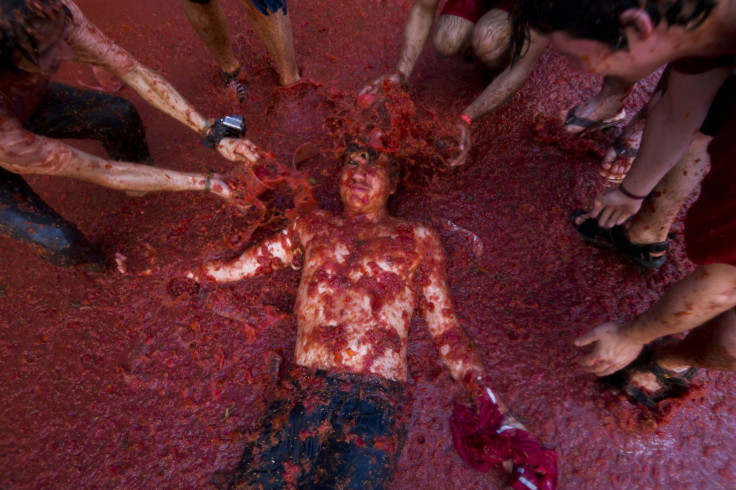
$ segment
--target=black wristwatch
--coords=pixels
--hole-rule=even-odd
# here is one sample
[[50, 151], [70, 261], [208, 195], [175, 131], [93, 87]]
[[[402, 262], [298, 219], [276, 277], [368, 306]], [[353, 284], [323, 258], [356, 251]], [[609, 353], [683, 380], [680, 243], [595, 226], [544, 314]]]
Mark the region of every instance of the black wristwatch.
[[230, 137], [240, 138], [245, 136], [246, 131], [246, 127], [243, 117], [236, 115], [229, 115], [215, 121], [207, 126], [203, 132], [201, 140], [204, 145], [211, 149], [217, 147], [223, 138]]

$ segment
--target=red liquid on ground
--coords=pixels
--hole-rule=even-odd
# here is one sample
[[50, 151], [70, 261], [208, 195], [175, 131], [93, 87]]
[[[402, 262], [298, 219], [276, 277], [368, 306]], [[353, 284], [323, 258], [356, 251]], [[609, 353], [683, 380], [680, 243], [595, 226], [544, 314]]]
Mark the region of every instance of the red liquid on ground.
[[[214, 473], [235, 467], [243, 448], [242, 430], [264, 411], [264, 395], [281, 363], [292, 359], [295, 328], [291, 313], [299, 272], [290, 269], [240, 283], [197, 291], [178, 279], [203, 260], [234, 256], [246, 245], [277, 230], [284, 220], [270, 220], [258, 230], [249, 229], [249, 217], [207, 194], [153, 194], [140, 198], [78, 182], [50, 177], [28, 178], [40, 195], [112, 255], [119, 251], [152, 275], [91, 274], [54, 268], [14, 241], [0, 239], [0, 488], [138, 488], [205, 487]], [[522, 421], [559, 454], [560, 485], [569, 488], [719, 488], [733, 486], [736, 448], [734, 377], [726, 373], [699, 373], [692, 401], [671, 403], [656, 417], [598, 390], [593, 378], [576, 367], [573, 338], [604, 321], [629, 318], [646, 309], [667, 287], [692, 269], [680, 239], [675, 240], [665, 267], [643, 274], [611, 253], [586, 246], [566, 224], [570, 212], [585, 205], [604, 186], [597, 172], [600, 142], [560, 136], [546, 121], [597, 91], [601, 79], [567, 72], [563, 58], [548, 52], [523, 88], [505, 107], [473, 126], [474, 146], [467, 165], [403, 192], [392, 204], [394, 214], [405, 219], [457, 225], [437, 227], [448, 255], [448, 274], [458, 316], [478, 347], [499, 393]], [[223, 2], [239, 59], [249, 76], [248, 101], [242, 110], [252, 140], [282, 163], [291, 162], [293, 152], [306, 141], [333, 150], [324, 119], [335, 109], [331, 98], [350, 94], [394, 67], [410, 2], [336, 2], [291, 0], [289, 6], [299, 62], [305, 76], [320, 83], [280, 89], [271, 63], [236, 2]], [[209, 118], [232, 112], [214, 66], [178, 6], [169, 2], [80, 0], [79, 5], [92, 21], [146, 65], [160, 72]], [[444, 370], [421, 318], [414, 319], [409, 347], [412, 406], [408, 441], [392, 489], [501, 487], [504, 475], [494, 470], [484, 475], [468, 468], [455, 453], [447, 421], [458, 390]], [[440, 59], [427, 48], [410, 82], [416, 104], [443, 117], [463, 109], [491, 80], [481, 66], [458, 59]], [[196, 134], [150, 107], [126, 88], [119, 92], [140, 108], [156, 165], [188, 171], [229, 171], [232, 164], [202, 146]], [[338, 213], [337, 161], [326, 153], [302, 163], [321, 207]], [[69, 64], [56, 80], [99, 85], [89, 67]], [[263, 196], [275, 209], [288, 210], [292, 205], [290, 194], [277, 189]], [[655, 82], [647, 79], [628, 100], [627, 110], [636, 111]], [[101, 153], [101, 148], [88, 142], [74, 142], [83, 150]]]

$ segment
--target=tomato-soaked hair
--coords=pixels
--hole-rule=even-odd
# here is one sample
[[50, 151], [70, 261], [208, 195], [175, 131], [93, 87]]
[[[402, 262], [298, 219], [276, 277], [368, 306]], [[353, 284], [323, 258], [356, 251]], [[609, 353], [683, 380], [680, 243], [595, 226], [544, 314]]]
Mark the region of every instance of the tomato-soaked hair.
[[13, 59], [14, 55], [19, 55], [37, 65], [39, 55], [38, 48], [39, 43], [38, 34], [35, 27], [40, 21], [53, 21], [60, 15], [71, 15], [60, 0], [0, 0], [0, 71], [12, 71], [17, 69]]
[[717, 4], [719, 0], [519, 0], [511, 11], [512, 33], [511, 37], [513, 60], [517, 60], [524, 54], [530, 39], [530, 29], [546, 35], [554, 31], [564, 31], [573, 38], [594, 40], [608, 44], [614, 49], [627, 49], [626, 38], [622, 33], [626, 26], [622, 24], [620, 17], [623, 12], [629, 9], [643, 9], [648, 13], [655, 25], [663, 21], [669, 26], [677, 25], [696, 28], [710, 15]]

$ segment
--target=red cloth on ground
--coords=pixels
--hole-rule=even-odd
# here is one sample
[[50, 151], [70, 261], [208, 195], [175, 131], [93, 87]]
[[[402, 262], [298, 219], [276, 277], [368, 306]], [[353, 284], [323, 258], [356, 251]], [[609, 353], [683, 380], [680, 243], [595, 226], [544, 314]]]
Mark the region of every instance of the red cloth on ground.
[[736, 127], [731, 125], [726, 129], [721, 131], [710, 144], [708, 149], [711, 156], [711, 171], [707, 174], [702, 183], [701, 195], [688, 212], [685, 225], [685, 239], [688, 257], [697, 264], [725, 263], [736, 266], [736, 144]]
[[502, 0], [498, 1], [492, 0], [448, 0], [440, 14], [441, 15], [454, 15], [468, 20], [475, 23], [487, 12], [493, 8], [500, 9], [509, 12], [514, 3], [514, 0]]
[[495, 403], [484, 397], [481, 402], [480, 412], [477, 416], [473, 409], [456, 403], [450, 421], [454, 444], [461, 458], [476, 471], [486, 472], [491, 468], [509, 460], [514, 464], [511, 486], [517, 490], [555, 490], [557, 483], [557, 456], [554, 451], [543, 448], [538, 439], [528, 432], [520, 429], [508, 429], [498, 433], [504, 418]]

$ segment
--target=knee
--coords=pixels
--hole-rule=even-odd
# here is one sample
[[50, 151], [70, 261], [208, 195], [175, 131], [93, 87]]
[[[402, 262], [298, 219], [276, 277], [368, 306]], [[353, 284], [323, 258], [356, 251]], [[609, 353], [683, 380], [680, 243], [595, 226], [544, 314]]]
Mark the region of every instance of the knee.
[[127, 100], [119, 97], [114, 97], [107, 103], [107, 109], [109, 124], [111, 127], [119, 131], [142, 131], [143, 127], [142, 120], [135, 106]]
[[472, 31], [471, 42], [473, 50], [477, 58], [481, 60], [485, 65], [492, 69], [498, 69], [503, 67], [510, 62], [510, 28], [508, 16], [505, 12], [499, 10], [495, 10], [484, 16]]
[[448, 57], [460, 54], [469, 46], [470, 38], [474, 23], [460, 17], [449, 15], [443, 15], [438, 19], [433, 38], [433, 47], [440, 56]]

